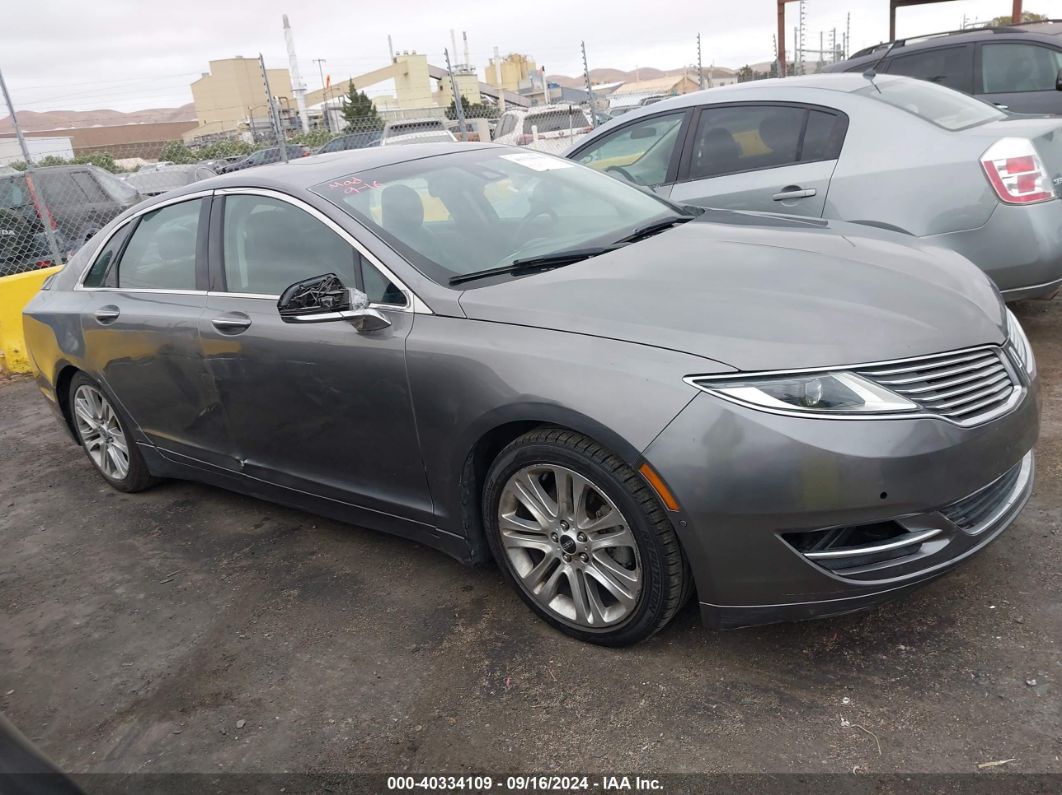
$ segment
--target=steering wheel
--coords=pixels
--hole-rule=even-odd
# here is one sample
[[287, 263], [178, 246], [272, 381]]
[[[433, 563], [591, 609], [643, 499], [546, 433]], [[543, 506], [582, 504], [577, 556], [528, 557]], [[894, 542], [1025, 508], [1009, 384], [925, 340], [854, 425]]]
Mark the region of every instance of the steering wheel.
[[625, 168], [619, 166], [613, 165], [605, 168], [605, 172], [616, 172], [625, 180], [635, 185], [639, 184]]
[[555, 223], [559, 220], [556, 212], [550, 208], [541, 208], [543, 209], [534, 210], [521, 221], [516, 231], [516, 240], [523, 241], [526, 234], [529, 230], [532, 222], [538, 218], [542, 217], [546, 217], [550, 219], [551, 223]]

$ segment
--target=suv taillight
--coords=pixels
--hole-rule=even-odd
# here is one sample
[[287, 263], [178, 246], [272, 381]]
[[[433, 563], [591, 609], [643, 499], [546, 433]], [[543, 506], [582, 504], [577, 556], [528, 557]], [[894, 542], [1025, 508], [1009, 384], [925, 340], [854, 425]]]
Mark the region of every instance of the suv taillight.
[[1010, 204], [1026, 204], [1045, 201], [1055, 198], [1052, 182], [1031, 142], [1025, 139], [1010, 138], [997, 141], [982, 156], [981, 163], [991, 184], [1002, 202]]

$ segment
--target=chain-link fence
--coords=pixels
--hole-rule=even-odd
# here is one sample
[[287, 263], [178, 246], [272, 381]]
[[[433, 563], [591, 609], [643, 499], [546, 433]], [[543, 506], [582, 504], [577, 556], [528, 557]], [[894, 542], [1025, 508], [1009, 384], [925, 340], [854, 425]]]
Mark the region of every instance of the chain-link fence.
[[321, 153], [441, 141], [492, 141], [560, 155], [591, 129], [587, 112], [575, 105], [500, 110], [484, 104], [471, 107], [462, 124], [454, 119], [453, 105], [416, 112], [356, 116], [335, 112], [327, 122], [335, 131], [322, 128], [302, 132], [282, 123], [283, 142], [279, 141], [273, 124], [252, 118], [224, 136], [194, 137], [195, 128], [181, 140], [147, 140], [132, 142], [95, 141], [86, 146], [73, 134], [25, 132], [29, 163], [19, 148], [0, 149], [0, 193], [0, 277], [63, 263], [114, 217], [140, 201], [221, 174]]

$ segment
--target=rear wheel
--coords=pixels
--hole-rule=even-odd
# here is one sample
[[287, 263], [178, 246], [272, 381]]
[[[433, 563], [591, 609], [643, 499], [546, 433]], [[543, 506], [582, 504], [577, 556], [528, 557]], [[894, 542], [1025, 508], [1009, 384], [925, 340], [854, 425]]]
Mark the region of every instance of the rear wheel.
[[139, 491], [153, 484], [154, 479], [149, 473], [145, 462], [128, 431], [129, 423], [124, 421], [114, 404], [98, 383], [83, 373], [78, 373], [71, 379], [69, 403], [77, 436], [86, 453], [100, 474], [116, 489], [127, 492]]
[[506, 576], [529, 606], [550, 624], [579, 639], [610, 646], [626, 645], [645, 639], [666, 625], [689, 595], [689, 574], [676, 536], [657, 499], [640, 476], [616, 456], [581, 434], [559, 429], [540, 429], [526, 434], [505, 448], [491, 467], [485, 483], [483, 511], [491, 550]]

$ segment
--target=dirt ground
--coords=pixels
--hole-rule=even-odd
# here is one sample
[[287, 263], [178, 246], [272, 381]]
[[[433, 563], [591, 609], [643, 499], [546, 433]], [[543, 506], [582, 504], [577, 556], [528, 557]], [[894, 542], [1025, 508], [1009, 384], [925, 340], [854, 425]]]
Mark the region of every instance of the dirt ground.
[[568, 640], [534, 617], [491, 568], [471, 570], [419, 545], [192, 483], [169, 482], [136, 496], [112, 491], [60, 429], [28, 378], [0, 382], [0, 710], [61, 767], [74, 772], [264, 771], [495, 772], [641, 771], [670, 772], [977, 772], [979, 763], [1014, 760], [987, 770], [1062, 773], [1062, 300], [1018, 307], [1039, 358], [1045, 400], [1036, 491], [1025, 513], [1003, 537], [966, 565], [909, 597], [876, 610], [838, 619], [721, 633], [703, 629], [692, 603], [666, 631], [634, 649], [606, 650]]

